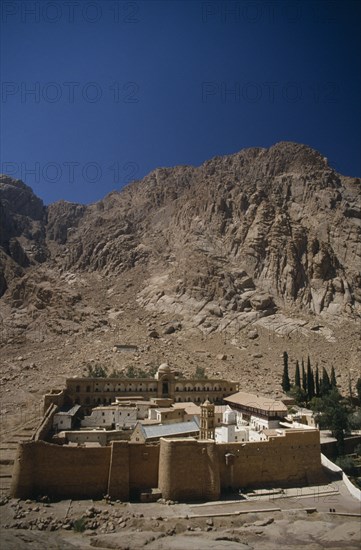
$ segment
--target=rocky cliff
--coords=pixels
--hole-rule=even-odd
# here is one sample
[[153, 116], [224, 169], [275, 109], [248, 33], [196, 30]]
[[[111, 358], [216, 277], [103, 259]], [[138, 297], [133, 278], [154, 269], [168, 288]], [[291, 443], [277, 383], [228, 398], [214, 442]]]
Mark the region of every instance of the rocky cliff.
[[112, 193], [96, 204], [85, 206], [61, 201], [46, 208], [25, 184], [2, 176], [0, 187], [1, 231], [1, 260], [0, 291], [19, 307], [19, 295], [26, 296], [26, 271], [39, 265], [45, 279], [44, 265], [60, 273], [77, 272], [99, 272], [105, 281], [126, 272], [129, 276], [137, 265], [137, 302], [144, 308], [181, 315], [185, 322], [207, 333], [226, 330], [235, 334], [259, 319], [278, 313], [301, 312], [318, 316], [353, 316], [361, 314], [361, 188], [359, 179], [344, 177], [328, 166], [326, 158], [306, 146], [285, 142], [268, 149], [251, 148], [233, 155], [211, 159], [198, 168], [183, 166], [159, 169], [117, 193]]

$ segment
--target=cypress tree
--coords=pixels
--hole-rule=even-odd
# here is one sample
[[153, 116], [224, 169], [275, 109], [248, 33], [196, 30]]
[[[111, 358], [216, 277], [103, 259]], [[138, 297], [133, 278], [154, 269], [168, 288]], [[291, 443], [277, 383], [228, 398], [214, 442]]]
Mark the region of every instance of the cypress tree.
[[305, 371], [304, 362], [303, 357], [302, 359], [301, 365], [302, 367], [302, 386], [303, 390], [307, 393], [307, 379]]
[[315, 393], [316, 397], [319, 397], [320, 395], [320, 384], [319, 373], [318, 364], [316, 365], [315, 378]]
[[337, 385], [335, 371], [334, 366], [332, 366], [331, 371], [331, 375], [330, 380], [331, 386], [335, 388]]
[[360, 401], [361, 404], [361, 377], [359, 377], [356, 383], [356, 388], [358, 400]]
[[314, 377], [312, 369], [310, 363], [309, 359], [308, 361], [307, 368], [307, 392], [308, 400], [310, 400], [314, 397], [315, 393], [315, 388]]
[[331, 384], [329, 376], [325, 367], [323, 367], [322, 372], [322, 377], [320, 385], [320, 395], [323, 396], [327, 395], [330, 391], [332, 387]]
[[288, 356], [287, 352], [283, 352], [283, 360], [284, 366], [282, 380], [282, 388], [284, 392], [288, 392], [290, 389], [290, 383], [288, 369]]
[[301, 387], [300, 373], [299, 362], [300, 361], [296, 360], [295, 377], [295, 386], [299, 388]]

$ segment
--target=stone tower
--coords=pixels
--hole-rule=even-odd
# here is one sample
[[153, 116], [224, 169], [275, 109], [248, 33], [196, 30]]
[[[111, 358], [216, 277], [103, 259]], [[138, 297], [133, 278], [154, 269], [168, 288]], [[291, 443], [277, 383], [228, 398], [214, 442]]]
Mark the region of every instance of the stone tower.
[[214, 404], [211, 404], [208, 399], [201, 405], [200, 431], [200, 439], [215, 439], [215, 408]]

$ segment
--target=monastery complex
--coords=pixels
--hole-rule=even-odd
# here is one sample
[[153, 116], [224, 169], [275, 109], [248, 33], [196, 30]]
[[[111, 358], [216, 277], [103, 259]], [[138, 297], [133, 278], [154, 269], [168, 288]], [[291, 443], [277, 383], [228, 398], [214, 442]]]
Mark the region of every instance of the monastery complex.
[[314, 426], [296, 422], [289, 414], [285, 403], [257, 395], [241, 392], [237, 382], [214, 379], [185, 379], [164, 363], [159, 368], [154, 378], [134, 379], [108, 378], [72, 378], [67, 380], [65, 389], [54, 390], [44, 398], [44, 416], [32, 440], [20, 444], [14, 470], [12, 493], [14, 497], [25, 498], [47, 495], [54, 498], [102, 498], [105, 494], [114, 499], [152, 501], [161, 497], [175, 501], [216, 500], [225, 492], [238, 492], [247, 488], [300, 486], [324, 481], [324, 475], [321, 460], [319, 431]]

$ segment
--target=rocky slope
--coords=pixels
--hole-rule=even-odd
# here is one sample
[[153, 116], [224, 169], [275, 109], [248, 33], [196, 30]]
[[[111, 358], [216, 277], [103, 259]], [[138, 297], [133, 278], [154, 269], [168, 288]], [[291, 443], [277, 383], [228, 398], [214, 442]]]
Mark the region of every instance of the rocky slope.
[[[307, 146], [283, 142], [268, 149], [251, 148], [229, 156], [213, 158], [197, 168], [186, 166], [157, 169], [144, 178], [94, 204], [86, 206], [61, 201], [46, 208], [25, 184], [5, 176], [0, 178], [0, 291], [2, 343], [11, 355], [10, 346], [38, 342], [40, 350], [55, 338], [77, 337], [78, 347], [93, 345], [86, 338], [95, 331], [101, 334], [99, 358], [110, 361], [106, 353], [122, 330], [122, 339], [139, 344], [145, 353], [137, 359], [147, 363], [164, 358], [185, 363], [191, 355], [179, 353], [185, 342], [203, 341], [205, 350], [220, 348], [218, 339], [227, 340], [235, 354], [246, 349], [248, 340], [264, 334], [262, 349], [243, 360], [251, 370], [257, 367], [256, 355], [273, 353], [265, 345], [274, 334], [285, 337], [298, 353], [305, 353], [316, 334], [330, 358], [340, 355], [349, 366], [359, 364], [361, 348], [353, 335], [359, 332], [361, 307], [361, 179], [344, 177], [328, 166], [327, 159]], [[159, 338], [154, 349], [146, 343], [149, 332], [172, 334], [171, 326], [182, 329], [183, 344], [178, 349], [175, 340]], [[80, 365], [84, 355], [69, 358], [68, 368]], [[230, 372], [238, 376], [237, 363], [236, 358]], [[284, 343], [275, 346], [278, 355]], [[336, 347], [327, 349], [333, 341]]]

